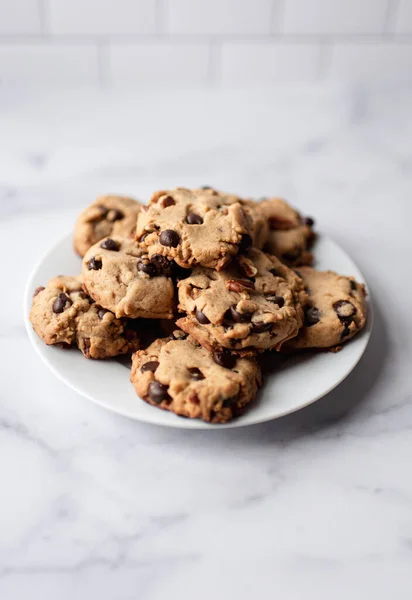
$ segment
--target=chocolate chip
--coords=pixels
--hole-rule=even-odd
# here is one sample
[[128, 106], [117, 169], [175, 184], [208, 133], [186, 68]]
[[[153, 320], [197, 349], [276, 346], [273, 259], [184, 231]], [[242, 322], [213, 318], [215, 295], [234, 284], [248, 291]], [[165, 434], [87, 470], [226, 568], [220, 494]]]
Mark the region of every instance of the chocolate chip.
[[162, 245], [171, 247], [175, 247], [179, 244], [180, 240], [180, 238], [176, 231], [169, 229], [162, 231], [159, 237], [159, 240]]
[[232, 318], [235, 322], [240, 323], [249, 322], [251, 317], [251, 313], [241, 313], [236, 310], [236, 304], [235, 304], [230, 307], [230, 314]]
[[341, 340], [348, 336], [350, 333], [350, 329], [348, 324], [345, 325], [340, 337]]
[[158, 276], [171, 277], [173, 269], [175, 265], [174, 261], [170, 261], [164, 256], [160, 254], [156, 254], [151, 257], [150, 261], [154, 266]]
[[357, 291], [357, 284], [354, 280], [350, 280], [351, 290], [355, 291], [356, 289]]
[[314, 219], [310, 217], [306, 217], [304, 220], [304, 223], [310, 227], [313, 227], [315, 223]]
[[117, 209], [111, 209], [109, 212], [111, 213], [110, 218], [109, 220], [112, 222], [123, 219], [124, 217], [124, 213]]
[[163, 207], [168, 207], [174, 205], [175, 205], [175, 200], [170, 196], [166, 196], [162, 201]]
[[240, 241], [239, 246], [238, 253], [242, 253], [245, 252], [251, 248], [252, 244], [252, 240], [251, 236], [247, 234], [243, 234]]
[[147, 232], [145, 233], [140, 237], [139, 241], [141, 242], [145, 241], [143, 240], [150, 234]]
[[164, 385], [157, 381], [154, 381], [150, 383], [148, 390], [149, 396], [152, 401], [158, 404], [165, 400], [170, 399], [168, 392], [168, 386]]
[[150, 277], [155, 277], [157, 274], [157, 270], [155, 265], [150, 262], [139, 262], [137, 265], [138, 270], [146, 274]]
[[258, 334], [268, 331], [272, 329], [273, 323], [272, 323], [255, 322], [251, 324], [251, 333], [255, 333]]
[[204, 375], [203, 374], [197, 367], [192, 367], [194, 368], [188, 368], [189, 374], [190, 372], [191, 379], [196, 380], [201, 380], [205, 379]]
[[222, 407], [225, 408], [232, 408], [236, 403], [238, 399], [238, 396], [232, 396], [234, 397], [226, 398], [222, 403]]
[[100, 308], [97, 313], [99, 319], [102, 320], [105, 314], [109, 312], [109, 311], [103, 308]]
[[61, 313], [72, 304], [72, 302], [69, 297], [64, 293], [60, 293], [56, 300], [54, 302], [52, 308], [54, 313], [59, 314], [57, 313]]
[[34, 290], [33, 297], [37, 296], [40, 292], [44, 290], [46, 288], [43, 286], [39, 286]]
[[88, 270], [100, 270], [102, 267], [102, 261], [93, 257], [87, 263]]
[[206, 324], [210, 323], [210, 321], [206, 315], [201, 311], [196, 309], [195, 316], [198, 322], [202, 324]]
[[110, 238], [107, 238], [100, 244], [101, 248], [112, 251], [118, 251], [120, 247], [120, 244], [114, 240]]
[[141, 368], [141, 372], [147, 372], [145, 371], [155, 372], [159, 365], [159, 362], [157, 361], [149, 361], [145, 363], [144, 363]]
[[294, 262], [299, 259], [302, 253], [302, 250], [300, 249], [296, 249], [295, 251], [284, 253], [282, 256], [284, 260], [290, 262]]
[[352, 303], [348, 301], [341, 300], [334, 303], [333, 307], [338, 316], [341, 321], [352, 321], [353, 317], [356, 312], [356, 308]]
[[235, 365], [237, 360], [236, 356], [232, 354], [226, 350], [217, 351], [212, 354], [213, 358], [215, 362], [220, 366], [227, 369], [232, 369]]
[[310, 307], [306, 309], [305, 313], [304, 324], [306, 327], [310, 327], [316, 324], [320, 321], [321, 315], [320, 311], [318, 308], [314, 307]]
[[186, 218], [186, 223], [194, 225], [197, 224], [195, 225], [203, 224], [203, 219], [201, 216], [194, 213], [190, 213]]
[[270, 273], [276, 277], [280, 277], [282, 276], [276, 268], [274, 268], [270, 270]]
[[269, 296], [271, 295], [267, 296], [266, 295], [266, 300], [267, 300], [272, 303], [276, 304], [281, 308], [283, 307], [285, 302], [283, 297], [274, 295], [275, 296]]

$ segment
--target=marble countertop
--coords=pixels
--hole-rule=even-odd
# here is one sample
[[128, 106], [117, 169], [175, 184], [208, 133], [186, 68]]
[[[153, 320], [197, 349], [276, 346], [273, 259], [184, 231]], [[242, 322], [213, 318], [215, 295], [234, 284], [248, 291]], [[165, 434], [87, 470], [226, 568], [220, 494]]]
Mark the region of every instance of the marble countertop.
[[[411, 298], [412, 148], [412, 88], [380, 89], [298, 86], [268, 89], [32, 92], [0, 92], [0, 225], [2, 280], [0, 323], [0, 600], [90, 600], [237, 599], [334, 600], [409, 600], [412, 595], [412, 476]], [[318, 229], [334, 237], [353, 257], [367, 278], [373, 296], [376, 319], [370, 344], [358, 367], [338, 389], [305, 410], [274, 422], [237, 430], [211, 431], [170, 430], [142, 424], [108, 413], [70, 391], [49, 372], [29, 345], [22, 320], [22, 298], [25, 281], [36, 260], [62, 233], [69, 230], [79, 209], [98, 194], [112, 191], [147, 198], [153, 189], [178, 185], [211, 185], [251, 195], [283, 194], [316, 220]]]

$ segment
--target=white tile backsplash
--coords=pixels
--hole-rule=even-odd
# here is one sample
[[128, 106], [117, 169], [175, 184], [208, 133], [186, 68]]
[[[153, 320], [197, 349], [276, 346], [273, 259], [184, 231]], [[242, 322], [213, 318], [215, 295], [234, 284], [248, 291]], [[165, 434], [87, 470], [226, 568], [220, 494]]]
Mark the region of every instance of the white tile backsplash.
[[82, 84], [98, 84], [98, 56], [97, 49], [93, 46], [83, 44], [71, 45], [35, 42], [22, 44], [0, 44], [0, 85], [22, 85], [27, 84], [35, 86], [43, 85], [50, 86], [64, 86]]
[[208, 34], [212, 35], [235, 34], [268, 34], [270, 30], [271, 11], [275, 0], [166, 0], [166, 25], [168, 32], [182, 34]]
[[383, 31], [387, 8], [389, 0], [285, 0], [283, 31], [288, 34], [324, 34], [328, 35], [341, 34], [368, 34], [379, 33]]
[[10, 35], [17, 34], [37, 34], [41, 32], [41, 19], [39, 7], [39, 0], [0, 0], [0, 34], [6, 34]]
[[208, 81], [210, 52], [208, 44], [194, 43], [148, 42], [134, 45], [130, 43], [121, 45], [117, 44], [110, 45], [108, 56], [108, 70], [107, 77], [108, 83], [148, 83], [154, 85], [161, 86], [165, 83], [204, 83]]
[[275, 81], [302, 80], [311, 80], [316, 79], [318, 70], [320, 46], [316, 44], [277, 42], [235, 42], [224, 44], [222, 50], [222, 62], [221, 75], [223, 83], [242, 83], [257, 82], [261, 83]]
[[344, 79], [400, 77], [410, 79], [412, 32], [412, 0], [0, 0], [0, 86], [14, 83], [31, 85], [39, 83], [54, 85], [81, 83], [115, 85], [119, 83], [167, 84], [214, 82], [225, 84], [295, 80]]
[[47, 0], [50, 23], [50, 31], [54, 34], [80, 34], [103, 35], [136, 34], [143, 34], [154, 33], [156, 29], [156, 0]]
[[402, 34], [412, 34], [412, 0], [398, 0], [399, 3], [396, 20], [395, 21], [395, 32]]
[[377, 43], [363, 42], [361, 43], [336, 43], [332, 49], [330, 65], [327, 75], [332, 79], [367, 80], [377, 80], [388, 81], [399, 79], [412, 81], [412, 43]]

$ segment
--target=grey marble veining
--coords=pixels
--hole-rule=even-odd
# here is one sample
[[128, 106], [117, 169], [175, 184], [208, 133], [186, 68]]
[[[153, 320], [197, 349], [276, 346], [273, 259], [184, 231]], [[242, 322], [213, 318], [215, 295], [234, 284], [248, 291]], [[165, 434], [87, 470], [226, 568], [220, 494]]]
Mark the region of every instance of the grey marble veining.
[[[299, 86], [279, 89], [92, 92], [0, 93], [0, 230], [3, 283], [0, 298], [0, 599], [5, 600], [41, 599], [162, 600], [166, 598], [323, 600], [410, 599], [412, 592], [412, 422], [410, 283], [412, 196], [412, 89], [330, 88]], [[218, 432], [170, 430], [132, 422], [99, 409], [63, 386], [46, 370], [30, 346], [22, 324], [21, 302], [25, 281], [36, 259], [63, 233], [69, 230], [79, 209], [99, 193], [118, 191], [146, 199], [155, 188], [178, 185], [211, 185], [253, 195], [283, 194], [317, 220], [317, 228], [333, 236], [354, 257], [368, 280], [375, 306], [375, 325], [369, 347], [358, 366], [338, 388], [312, 406], [280, 420], [243, 429]]]

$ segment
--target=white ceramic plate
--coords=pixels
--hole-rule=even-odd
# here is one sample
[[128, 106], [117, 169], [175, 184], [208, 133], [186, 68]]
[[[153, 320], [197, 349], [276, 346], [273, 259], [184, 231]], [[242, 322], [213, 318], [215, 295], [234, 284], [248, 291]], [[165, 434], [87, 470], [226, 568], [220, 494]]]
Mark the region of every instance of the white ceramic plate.
[[[27, 332], [34, 347], [51, 371], [72, 389], [94, 402], [110, 410], [133, 419], [159, 425], [192, 429], [205, 429], [243, 426], [268, 421], [291, 413], [312, 403], [332, 390], [348, 376], [360, 359], [369, 341], [372, 325], [372, 311], [370, 302], [366, 328], [338, 353], [312, 353], [278, 360], [275, 355], [276, 364], [272, 374], [268, 375], [256, 403], [241, 417], [225, 425], [211, 425], [198, 420], [184, 419], [149, 405], [137, 396], [129, 380], [128, 365], [116, 360], [97, 361], [85, 359], [80, 351], [69, 351], [45, 345], [33, 331], [28, 318], [34, 289], [39, 285], [45, 285], [48, 280], [57, 274], [76, 275], [81, 271], [81, 259], [76, 256], [72, 248], [72, 237], [69, 233], [47, 252], [34, 269], [27, 283], [25, 298], [25, 320]], [[364, 283], [364, 278], [349, 256], [327, 236], [319, 236], [315, 247], [316, 267], [320, 270], [331, 269], [341, 273], [354, 276]]]

